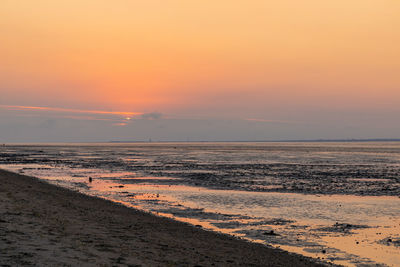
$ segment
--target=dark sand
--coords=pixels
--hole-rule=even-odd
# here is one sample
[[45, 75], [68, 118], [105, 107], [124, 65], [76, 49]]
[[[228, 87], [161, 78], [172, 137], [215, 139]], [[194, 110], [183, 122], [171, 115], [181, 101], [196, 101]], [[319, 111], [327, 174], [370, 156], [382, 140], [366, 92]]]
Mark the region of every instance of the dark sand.
[[38, 179], [0, 170], [0, 266], [17, 266], [24, 265], [49, 266], [197, 266], [322, 266], [308, 258], [216, 233], [207, 231], [179, 222], [149, 214], [101, 199], [88, 196], [49, 184]]

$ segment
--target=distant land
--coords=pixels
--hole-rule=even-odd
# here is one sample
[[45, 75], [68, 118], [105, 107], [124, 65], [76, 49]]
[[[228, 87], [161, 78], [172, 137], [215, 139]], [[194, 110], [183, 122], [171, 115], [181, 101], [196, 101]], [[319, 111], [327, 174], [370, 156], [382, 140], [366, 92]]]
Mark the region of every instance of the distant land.
[[221, 140], [207, 141], [202, 140], [184, 141], [172, 141], [174, 140], [166, 141], [151, 140], [141, 141], [136, 141], [132, 140], [124, 141], [108, 141], [108, 143], [212, 143], [216, 142], [229, 143], [239, 143], [264, 142], [266, 143], [271, 142], [400, 142], [400, 138], [385, 139], [377, 138], [375, 139], [309, 139], [303, 140], [299, 139], [279, 140], [247, 140], [225, 141]]

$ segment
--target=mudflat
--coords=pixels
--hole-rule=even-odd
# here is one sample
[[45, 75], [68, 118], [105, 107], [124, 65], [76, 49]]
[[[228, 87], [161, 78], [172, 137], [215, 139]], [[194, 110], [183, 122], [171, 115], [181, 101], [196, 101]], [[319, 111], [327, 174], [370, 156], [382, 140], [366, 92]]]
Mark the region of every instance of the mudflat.
[[63, 188], [52, 185], [35, 178], [0, 170], [0, 266], [34, 265], [39, 266], [232, 266], [322, 266], [324, 265], [305, 257], [221, 234], [208, 231], [166, 218], [159, 217], [102, 199], [88, 196]]

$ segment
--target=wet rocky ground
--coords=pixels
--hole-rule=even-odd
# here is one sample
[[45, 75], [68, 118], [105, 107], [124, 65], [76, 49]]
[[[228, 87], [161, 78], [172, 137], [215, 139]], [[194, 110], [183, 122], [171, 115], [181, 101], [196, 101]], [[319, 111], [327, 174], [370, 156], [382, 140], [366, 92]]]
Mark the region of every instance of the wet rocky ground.
[[139, 176], [177, 177], [179, 181], [169, 180], [164, 183], [183, 184], [218, 189], [229, 189], [251, 191], [276, 192], [291, 192], [311, 194], [335, 194], [400, 196], [400, 144], [389, 145], [385, 144], [379, 145], [366, 143], [362, 145], [341, 143], [337, 145], [309, 144], [305, 143], [295, 145], [288, 143], [283, 145], [263, 144], [240, 145], [219, 143], [211, 145], [156, 144], [152, 145], [129, 144], [125, 145], [55, 146], [8, 146], [0, 148], [0, 164], [35, 164], [61, 167], [65, 166], [75, 168], [92, 168], [132, 172]]

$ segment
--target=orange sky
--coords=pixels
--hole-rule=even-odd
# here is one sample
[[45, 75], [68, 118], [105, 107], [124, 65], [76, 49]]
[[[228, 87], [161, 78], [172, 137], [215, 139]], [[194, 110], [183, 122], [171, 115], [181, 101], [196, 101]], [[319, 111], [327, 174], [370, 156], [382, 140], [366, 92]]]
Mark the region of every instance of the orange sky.
[[133, 112], [150, 112], [157, 111], [179, 115], [247, 117], [278, 121], [295, 107], [297, 112], [306, 112], [310, 108], [382, 111], [399, 110], [400, 102], [400, 2], [396, 0], [350, 0], [322, 1], [318, 0], [242, 1], [208, 1], [149, 0], [143, 1], [109, 0], [2, 0], [0, 6], [0, 104]]

